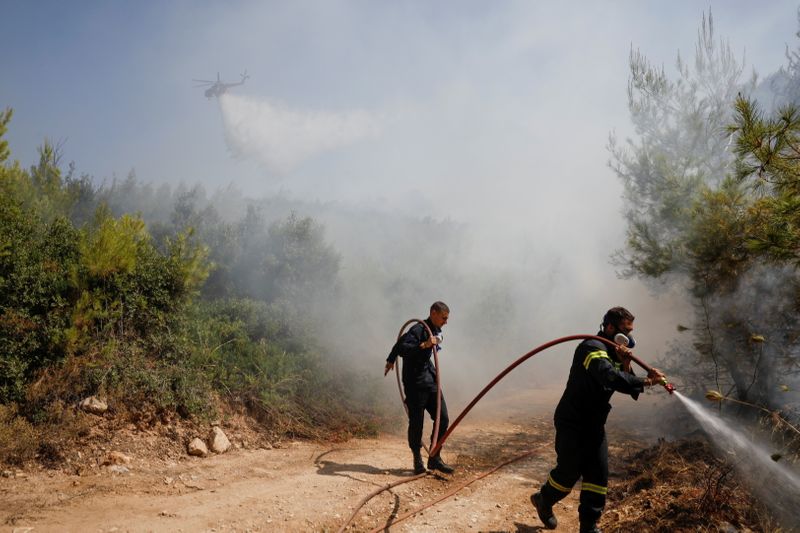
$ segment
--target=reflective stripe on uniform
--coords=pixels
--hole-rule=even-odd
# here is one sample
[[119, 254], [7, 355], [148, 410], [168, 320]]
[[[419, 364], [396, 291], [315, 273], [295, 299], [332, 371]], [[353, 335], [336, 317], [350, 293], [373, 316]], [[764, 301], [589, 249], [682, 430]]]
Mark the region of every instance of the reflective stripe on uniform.
[[548, 477], [548, 483], [554, 488], [560, 491], [565, 493], [569, 493], [571, 492], [571, 488], [566, 487], [558, 483], [553, 479], [551, 475], [549, 476]]
[[583, 365], [588, 371], [588, 367], [592, 360], [599, 358], [603, 358], [611, 360], [605, 351], [595, 351], [588, 353], [583, 363]]
[[603, 495], [607, 495], [607, 487], [602, 486], [584, 482], [582, 482], [581, 489], [583, 491], [587, 491], [597, 493]]

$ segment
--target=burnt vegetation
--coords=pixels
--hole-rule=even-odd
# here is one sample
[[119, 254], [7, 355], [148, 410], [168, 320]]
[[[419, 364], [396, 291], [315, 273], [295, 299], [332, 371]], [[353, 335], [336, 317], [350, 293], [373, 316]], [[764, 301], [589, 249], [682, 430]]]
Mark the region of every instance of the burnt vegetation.
[[606, 514], [601, 521], [608, 529], [621, 532], [700, 531], [778, 531], [780, 526], [773, 518], [769, 510], [752, 496], [748, 487], [737, 475], [732, 460], [720, 458], [706, 441], [683, 440], [672, 443], [661, 441], [656, 445], [642, 450], [632, 451], [618, 458], [612, 458], [609, 497]]

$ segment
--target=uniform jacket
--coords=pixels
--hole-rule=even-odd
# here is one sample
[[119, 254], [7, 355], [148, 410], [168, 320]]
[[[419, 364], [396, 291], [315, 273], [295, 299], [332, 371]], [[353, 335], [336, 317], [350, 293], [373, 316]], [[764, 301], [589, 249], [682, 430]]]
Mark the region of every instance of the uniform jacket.
[[[431, 359], [432, 349], [420, 349], [419, 345], [430, 337], [427, 330], [421, 323], [416, 323], [395, 343], [386, 361], [394, 364], [398, 356], [403, 357], [402, 374], [402, 380], [407, 393], [412, 388], [435, 387], [436, 379], [436, 371]], [[426, 323], [434, 335], [438, 335], [442, 330], [434, 326], [427, 318]]]
[[[584, 428], [602, 430], [611, 407], [609, 400], [615, 391], [631, 395], [635, 400], [644, 389], [644, 379], [636, 376], [631, 372], [624, 371], [615, 351], [603, 342], [588, 338], [576, 348], [566, 387], [555, 412], [555, 420], [579, 425]], [[597, 336], [603, 336], [601, 331]]]

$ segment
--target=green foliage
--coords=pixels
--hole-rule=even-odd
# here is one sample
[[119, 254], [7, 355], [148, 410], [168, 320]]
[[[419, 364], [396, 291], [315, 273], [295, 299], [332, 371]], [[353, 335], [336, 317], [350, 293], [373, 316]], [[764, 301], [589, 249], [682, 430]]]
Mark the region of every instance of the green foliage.
[[170, 320], [170, 314], [175, 313], [194, 295], [207, 276], [206, 251], [203, 247], [189, 244], [186, 234], [180, 234], [174, 239], [167, 242], [166, 256], [156, 249], [141, 219], [124, 215], [117, 220], [101, 210], [98, 214], [95, 226], [84, 231], [80, 247], [80, 261], [72, 273], [80, 292], [73, 314], [73, 325], [68, 333], [73, 349], [79, 349], [98, 335], [143, 336], [148, 332], [165, 324]]
[[[38, 164], [25, 170], [18, 163], [0, 166], [0, 407], [14, 401], [20, 410], [0, 410], [0, 461], [20, 462], [34, 457], [58, 462], [57, 443], [71, 431], [80, 431], [80, 424], [69, 417], [73, 404], [91, 394], [106, 397], [115, 415], [138, 419], [176, 413], [186, 417], [212, 417], [219, 398], [246, 406], [276, 432], [302, 436], [369, 434], [377, 427], [377, 412], [355, 392], [369, 390], [355, 377], [325, 359], [312, 336], [311, 302], [335, 295], [340, 257], [324, 240], [324, 228], [312, 219], [292, 215], [270, 223], [252, 206], [240, 221], [227, 222], [206, 202], [201, 188], [166, 190], [140, 185], [133, 175], [109, 188], [95, 188], [88, 176], [75, 177], [74, 165], [63, 173], [59, 148], [46, 141], [40, 150]], [[152, 219], [126, 212], [124, 196], [128, 196]], [[11, 112], [0, 113], [0, 140], [5, 131]], [[6, 143], [0, 145], [0, 163], [9, 157]], [[8, 436], [19, 434], [19, 449]], [[38, 438], [39, 449], [29, 445]]]
[[[275, 432], [305, 437], [324, 437], [332, 432], [342, 435], [374, 433], [377, 426], [376, 417], [372, 410], [356, 403], [354, 387], [348, 387], [347, 382], [360, 377], [340, 375], [335, 368], [326, 364], [313, 340], [306, 335], [304, 320], [289, 316], [278, 306], [248, 299], [226, 299], [197, 306], [186, 323], [183, 337], [192, 340], [182, 346], [173, 345], [170, 357], [181, 360], [189, 367], [202, 368], [216, 390], [223, 391], [228, 400], [245, 405]], [[165, 347], [169, 342], [160, 342]]]
[[[625, 186], [628, 246], [622, 263], [626, 274], [653, 280], [677, 279], [687, 288], [695, 308], [690, 349], [685, 342], [676, 350], [674, 368], [688, 384], [703, 388], [712, 379], [718, 389], [726, 388], [740, 396], [771, 405], [777, 376], [796, 367], [797, 357], [781, 347], [792, 345], [796, 337], [800, 303], [796, 289], [800, 276], [795, 268], [786, 268], [789, 260], [798, 265], [800, 208], [796, 158], [798, 114], [789, 108], [772, 119], [765, 119], [754, 104], [741, 96], [755, 84], [739, 82], [743, 70], [724, 42], [715, 43], [711, 17], [701, 25], [693, 71], [679, 57], [677, 81], [670, 80], [662, 69], [653, 68], [640, 53], [632, 53], [629, 106], [638, 137], [622, 149], [611, 139], [611, 164]], [[773, 342], [752, 343], [753, 335], [762, 335]], [[768, 269], [765, 259], [773, 262]]]
[[622, 253], [624, 274], [655, 278], [666, 274], [690, 270], [692, 260], [685, 245], [686, 233], [692, 231], [692, 210], [706, 187], [716, 187], [724, 180], [731, 158], [726, 149], [727, 139], [722, 135], [732, 116], [731, 105], [738, 93], [753, 86], [753, 82], [741, 83], [743, 68], [734, 58], [730, 48], [725, 42], [715, 40], [713, 18], [703, 19], [698, 35], [694, 65], [692, 70], [679, 55], [676, 64], [679, 78], [674, 81], [669, 79], [662, 67], [655, 67], [638, 51], [631, 51], [630, 60], [631, 75], [628, 90], [628, 104], [637, 139], [628, 139], [623, 147], [613, 135], [610, 139], [611, 166], [623, 183], [626, 202], [625, 216], [628, 222], [628, 248]]
[[70, 301], [74, 298], [75, 288], [71, 280], [70, 269], [78, 260], [78, 232], [65, 220], [59, 218], [46, 225], [20, 208], [14, 197], [4, 195], [0, 200], [0, 355], [0, 402], [21, 397], [26, 382], [35, 371], [63, 356], [65, 343], [64, 331], [70, 320]]
[[3, 112], [0, 112], [0, 164], [4, 163], [10, 155], [10, 151], [7, 140], [3, 138], [7, 130], [8, 124], [12, 118], [13, 112], [10, 108], [6, 108]]
[[144, 343], [109, 343], [103, 348], [103, 352], [89, 361], [82, 367], [84, 374], [78, 382], [86, 385], [82, 395], [101, 393], [113, 401], [118, 411], [125, 412], [134, 419], [153, 412], [176, 412], [185, 417], [192, 415], [206, 417], [213, 415], [213, 388], [204, 369], [187, 361], [177, 361], [161, 358], [153, 358], [152, 353]]
[[117, 220], [101, 213], [97, 228], [89, 234], [82, 240], [81, 247], [82, 264], [90, 284], [107, 282], [117, 276], [123, 276], [132, 274], [136, 268], [137, 260], [146, 246], [149, 238], [143, 221], [126, 215]]
[[309, 217], [299, 218], [293, 213], [287, 219], [274, 223], [269, 229], [269, 236], [266, 255], [264, 259], [264, 278], [268, 300], [282, 299], [307, 301], [314, 297], [318, 298], [324, 294], [332, 293], [339, 267], [340, 259], [330, 246], [325, 244], [323, 228]]
[[748, 241], [748, 248], [777, 262], [786, 261], [800, 266], [800, 162], [800, 115], [794, 107], [783, 108], [773, 117], [766, 118], [755, 103], [741, 96], [736, 103], [736, 123], [729, 129], [736, 139], [735, 150], [737, 157], [736, 176], [744, 184], [750, 187], [758, 199], [751, 212], [752, 225]]
[[691, 223], [683, 236], [690, 266], [690, 276], [695, 282], [693, 286], [696, 294], [701, 296], [720, 291], [727, 291], [735, 289], [735, 283], [749, 265], [750, 255], [745, 245], [747, 233], [748, 208], [753, 202], [734, 179], [726, 179], [716, 189], [702, 188], [698, 199], [694, 201], [688, 219]]
[[88, 350], [91, 345], [110, 335], [144, 335], [169, 323], [199, 289], [207, 275], [206, 250], [201, 246], [190, 244], [185, 233], [166, 240], [165, 253], [159, 252], [153, 244], [142, 220], [128, 215], [115, 219], [102, 209], [98, 210], [93, 224], [79, 231], [67, 218], [75, 191], [83, 189], [74, 181], [62, 180], [55, 148], [46, 144], [41, 151], [40, 164], [29, 173], [16, 166], [0, 168], [0, 330], [0, 402], [23, 399], [26, 384], [41, 370], [64, 359], [68, 353]]

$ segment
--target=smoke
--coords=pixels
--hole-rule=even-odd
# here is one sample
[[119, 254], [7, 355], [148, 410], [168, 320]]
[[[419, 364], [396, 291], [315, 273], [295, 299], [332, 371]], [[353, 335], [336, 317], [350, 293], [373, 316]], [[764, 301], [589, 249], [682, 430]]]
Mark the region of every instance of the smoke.
[[800, 289], [800, 276], [793, 265], [768, 265], [758, 264], [742, 274], [735, 289], [728, 293], [714, 295], [708, 299], [708, 327], [715, 332], [733, 331], [733, 335], [716, 335], [711, 346], [721, 364], [733, 379], [732, 383], [715, 384], [716, 388], [724, 390], [733, 385], [740, 394], [745, 393], [750, 400], [763, 405], [778, 406], [787, 411], [800, 402], [800, 377], [796, 368], [798, 347], [797, 332], [800, 325], [795, 299]]
[[278, 103], [226, 93], [219, 98], [225, 129], [225, 138], [233, 157], [254, 159], [272, 171], [280, 173], [288, 172], [297, 165], [324, 152], [348, 146], [379, 134], [381, 127], [379, 118], [365, 111], [332, 112], [328, 111], [295, 110]]

